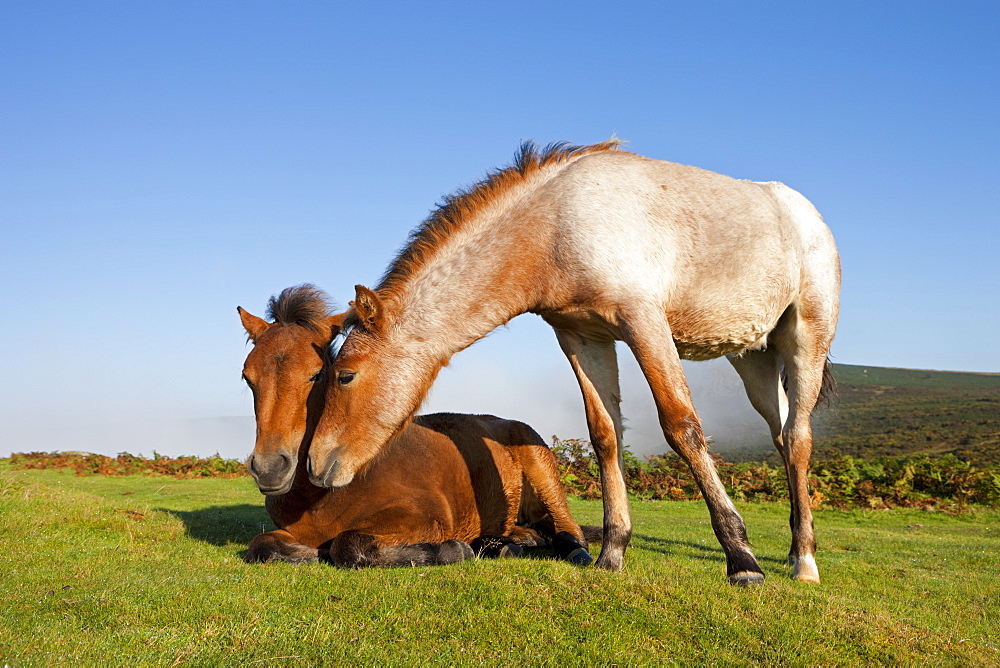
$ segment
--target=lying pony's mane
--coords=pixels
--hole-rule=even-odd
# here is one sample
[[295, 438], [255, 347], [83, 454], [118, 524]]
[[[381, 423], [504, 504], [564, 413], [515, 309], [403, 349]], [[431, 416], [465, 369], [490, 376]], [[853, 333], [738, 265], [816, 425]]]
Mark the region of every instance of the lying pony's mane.
[[318, 331], [320, 321], [332, 314], [333, 304], [326, 292], [309, 283], [284, 289], [279, 295], [271, 297], [268, 303], [266, 316], [276, 324], [287, 325], [295, 324], [314, 331]]

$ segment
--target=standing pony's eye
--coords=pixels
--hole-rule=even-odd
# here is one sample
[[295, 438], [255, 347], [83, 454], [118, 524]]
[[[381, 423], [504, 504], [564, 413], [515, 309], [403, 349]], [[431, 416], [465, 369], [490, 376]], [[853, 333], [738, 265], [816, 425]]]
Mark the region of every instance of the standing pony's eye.
[[337, 380], [339, 385], [344, 385], [348, 384], [354, 380], [355, 376], [355, 372], [347, 371], [340, 371], [337, 376]]
[[309, 382], [314, 383], [322, 380], [325, 375], [325, 369], [322, 369], [309, 379]]

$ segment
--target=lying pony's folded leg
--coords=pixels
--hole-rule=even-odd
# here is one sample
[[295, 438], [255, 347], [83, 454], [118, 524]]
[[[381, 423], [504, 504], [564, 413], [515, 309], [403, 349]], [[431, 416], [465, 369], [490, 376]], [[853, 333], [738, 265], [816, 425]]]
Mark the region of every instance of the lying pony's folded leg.
[[352, 530], [340, 534], [331, 541], [329, 556], [334, 565], [345, 568], [392, 567], [404, 567], [453, 564], [474, 558], [475, 554], [469, 544], [456, 540], [451, 540], [440, 543], [420, 543], [408, 545], [388, 546], [379, 546], [375, 536]]
[[319, 549], [309, 547], [298, 542], [292, 534], [283, 530], [276, 530], [256, 536], [249, 544], [244, 560], [249, 563], [268, 563], [274, 561], [282, 561], [296, 564], [317, 562], [320, 557]]

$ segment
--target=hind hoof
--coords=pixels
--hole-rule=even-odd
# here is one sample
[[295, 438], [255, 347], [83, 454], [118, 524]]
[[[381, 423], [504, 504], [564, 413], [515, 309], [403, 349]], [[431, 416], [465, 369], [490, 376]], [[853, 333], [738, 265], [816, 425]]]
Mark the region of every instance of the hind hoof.
[[751, 585], [762, 585], [766, 579], [762, 572], [745, 571], [728, 576], [731, 584], [734, 586], [743, 587]]
[[486, 536], [480, 536], [473, 540], [470, 547], [479, 558], [495, 558], [499, 557], [505, 548], [513, 542], [508, 537]]
[[813, 584], [819, 584], [820, 580], [818, 569], [813, 555], [806, 555], [796, 558], [790, 558], [791, 564], [794, 568], [793, 580]]
[[585, 548], [578, 548], [569, 553], [565, 558], [569, 562], [574, 565], [585, 566], [589, 565], [593, 562], [593, 558]]

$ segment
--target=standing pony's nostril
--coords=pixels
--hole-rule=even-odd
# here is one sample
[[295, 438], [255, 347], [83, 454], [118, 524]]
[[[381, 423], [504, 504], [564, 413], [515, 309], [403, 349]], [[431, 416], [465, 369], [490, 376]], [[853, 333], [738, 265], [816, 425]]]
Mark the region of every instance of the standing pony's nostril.
[[331, 486], [330, 482], [336, 475], [341, 466], [340, 459], [334, 459], [326, 463], [326, 468], [322, 469], [322, 462], [320, 467], [315, 466], [313, 458], [311, 456], [307, 458], [306, 468], [310, 482], [317, 487], [330, 488]]

